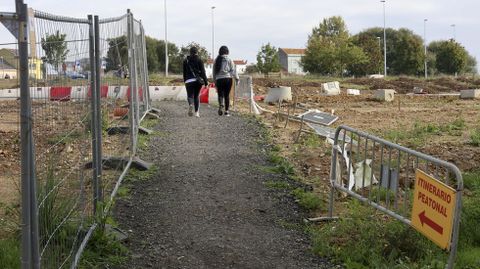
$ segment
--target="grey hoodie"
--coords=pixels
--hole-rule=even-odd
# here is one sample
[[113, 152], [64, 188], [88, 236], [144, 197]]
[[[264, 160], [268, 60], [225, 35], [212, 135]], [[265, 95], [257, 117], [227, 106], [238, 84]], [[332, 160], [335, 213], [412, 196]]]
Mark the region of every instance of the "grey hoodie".
[[236, 69], [232, 60], [226, 55], [219, 56], [222, 57], [221, 66], [217, 74], [215, 71], [215, 66], [213, 66], [213, 77], [215, 81], [219, 79], [226, 78], [234, 78], [237, 80], [239, 80], [238, 74], [236, 73]]

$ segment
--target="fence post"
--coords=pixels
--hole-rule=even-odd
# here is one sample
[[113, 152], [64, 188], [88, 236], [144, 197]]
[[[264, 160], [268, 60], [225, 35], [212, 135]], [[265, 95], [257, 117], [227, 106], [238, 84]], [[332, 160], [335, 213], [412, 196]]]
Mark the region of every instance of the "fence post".
[[96, 150], [97, 158], [96, 163], [97, 169], [96, 186], [95, 190], [97, 199], [97, 202], [103, 203], [102, 182], [102, 132], [103, 128], [102, 123], [101, 96], [100, 92], [101, 90], [101, 80], [100, 75], [101, 71], [100, 50], [99, 16], [94, 16], [94, 47], [95, 51], [94, 55], [95, 59], [95, 85], [94, 89], [95, 95], [92, 95], [92, 99], [95, 99], [95, 107], [94, 107], [96, 115], [95, 126], [95, 136], [96, 134], [95, 142], [97, 143]]
[[134, 43], [133, 38], [133, 18], [129, 8], [127, 11], [127, 30], [128, 50], [129, 70], [130, 68], [129, 75], [129, 94], [130, 98], [129, 103], [129, 113], [130, 135], [130, 157], [134, 157], [135, 153], [136, 142], [135, 137], [135, 114], [134, 110], [135, 108], [133, 104], [133, 96], [135, 91], [134, 89], [136, 85], [134, 81], [136, 71], [135, 73], [134, 53], [134, 49], [133, 45]]
[[101, 178], [101, 136], [99, 141], [98, 134], [102, 132], [98, 129], [99, 123], [99, 118], [101, 117], [99, 97], [99, 69], [97, 63], [97, 55], [98, 45], [97, 41], [98, 35], [98, 31], [96, 30], [95, 19], [92, 15], [88, 15], [89, 25], [89, 51], [91, 72], [90, 79], [91, 103], [91, 122], [92, 144], [92, 151], [93, 185], [93, 213], [95, 217], [97, 212], [98, 202], [102, 200], [99, 194], [99, 189], [100, 187], [99, 182]]
[[21, 112], [20, 110], [21, 126], [21, 180], [22, 184], [21, 188], [22, 194], [22, 259], [21, 257], [22, 268], [40, 268], [38, 214], [36, 191], [36, 186], [34, 149], [32, 115], [29, 85], [29, 67], [28, 63], [29, 59], [28, 49], [29, 43], [28, 34], [29, 36], [28, 25], [28, 10], [27, 5], [23, 3], [23, 0], [16, 0], [16, 12], [19, 17], [18, 37], [20, 92]]
[[144, 59], [143, 63], [144, 75], [144, 89], [143, 93], [144, 101], [145, 111], [149, 111], [151, 108], [150, 100], [149, 87], [149, 86], [148, 65], [146, 60], [147, 58], [146, 52], [145, 33], [143, 26], [143, 24], [141, 24], [141, 34], [143, 59]]

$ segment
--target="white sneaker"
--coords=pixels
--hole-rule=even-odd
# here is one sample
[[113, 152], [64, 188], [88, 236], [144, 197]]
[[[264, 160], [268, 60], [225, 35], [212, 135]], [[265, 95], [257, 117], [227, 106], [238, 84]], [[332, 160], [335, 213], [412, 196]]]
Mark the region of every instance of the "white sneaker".
[[193, 105], [189, 105], [188, 113], [188, 117], [189, 115], [190, 117], [193, 116]]
[[195, 117], [199, 118], [200, 116], [198, 111], [196, 112], [195, 113]]
[[231, 116], [229, 112], [230, 111], [225, 111], [224, 115], [225, 113], [225, 116], [230, 117]]

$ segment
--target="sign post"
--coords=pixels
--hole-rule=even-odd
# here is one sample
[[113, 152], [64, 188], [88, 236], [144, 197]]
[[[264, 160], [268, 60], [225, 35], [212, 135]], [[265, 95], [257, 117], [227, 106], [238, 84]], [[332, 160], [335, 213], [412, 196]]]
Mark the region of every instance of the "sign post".
[[449, 249], [452, 235], [452, 229], [455, 212], [454, 212], [456, 201], [456, 190], [437, 180], [419, 169], [417, 169], [416, 174], [411, 220], [412, 226], [443, 249]]

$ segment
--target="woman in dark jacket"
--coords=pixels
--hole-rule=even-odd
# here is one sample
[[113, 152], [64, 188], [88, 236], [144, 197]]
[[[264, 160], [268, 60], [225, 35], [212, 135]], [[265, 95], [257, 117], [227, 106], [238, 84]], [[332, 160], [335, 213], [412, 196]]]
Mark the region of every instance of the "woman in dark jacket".
[[187, 92], [189, 106], [188, 115], [193, 117], [193, 108], [195, 111], [195, 116], [199, 118], [199, 94], [202, 87], [202, 83], [207, 87], [208, 83], [205, 70], [203, 63], [198, 55], [198, 49], [195, 47], [190, 47], [190, 55], [184, 60], [183, 65], [183, 77], [185, 84]]

